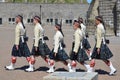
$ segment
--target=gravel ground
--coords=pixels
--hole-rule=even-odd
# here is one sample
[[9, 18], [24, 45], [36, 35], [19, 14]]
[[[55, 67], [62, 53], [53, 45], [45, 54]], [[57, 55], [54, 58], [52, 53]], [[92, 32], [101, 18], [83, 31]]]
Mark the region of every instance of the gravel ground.
[[[0, 60], [0, 80], [42, 80], [44, 76], [48, 75], [48, 73], [46, 73], [46, 70], [48, 70], [48, 66], [46, 62], [45, 64], [45, 61], [40, 58], [42, 57], [37, 57], [36, 59], [35, 68], [35, 72], [24, 72], [24, 69], [28, 67], [28, 64], [25, 58], [18, 58], [15, 67], [16, 69], [12, 71], [8, 71], [4, 69], [4, 65], [5, 66], [10, 64], [10, 61], [11, 49], [14, 43], [14, 28], [16, 27], [12, 26], [14, 27], [0, 27]], [[115, 76], [108, 76], [108, 74], [110, 71], [110, 69], [104, 63], [104, 62], [97, 60], [96, 61], [95, 71], [99, 73], [98, 80], [120, 80], [120, 72], [119, 68], [120, 64], [120, 50], [120, 37], [117, 37], [113, 36], [111, 37], [107, 37], [107, 39], [110, 39], [110, 44], [108, 45], [111, 50], [112, 51], [114, 55], [111, 59], [113, 63], [117, 70], [117, 72]], [[71, 27], [65, 27], [63, 30], [63, 31], [65, 35], [65, 42], [67, 46], [65, 50], [69, 55], [69, 53], [71, 49], [72, 37], [73, 31]], [[54, 33], [54, 27], [51, 27], [51, 28], [48, 26], [44, 27], [46, 31], [46, 34], [49, 38], [51, 40], [47, 41], [48, 46], [49, 44], [50, 49], [52, 49], [53, 43], [53, 38], [52, 40]], [[28, 27], [27, 28], [27, 33], [29, 37], [28, 45], [29, 45], [30, 50], [31, 50], [33, 38], [33, 28], [35, 28], [30, 26]], [[59, 62], [56, 62], [55, 67], [56, 67], [56, 71], [66, 71], [68, 70], [66, 66]], [[94, 45], [94, 36], [90, 35], [88, 40], [89, 40], [92, 47], [91, 50], [93, 49]], [[77, 67], [77, 71], [79, 72], [85, 71], [85, 69], [82, 65], [78, 64]], [[89, 61], [88, 62], [89, 64]]]

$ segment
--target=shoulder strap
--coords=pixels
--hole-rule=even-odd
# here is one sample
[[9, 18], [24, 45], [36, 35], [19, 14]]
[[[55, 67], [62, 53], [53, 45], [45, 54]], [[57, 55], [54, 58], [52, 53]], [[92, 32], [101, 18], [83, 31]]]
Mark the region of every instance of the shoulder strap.
[[83, 47], [83, 43], [82, 45], [83, 39], [82, 31], [81, 33], [80, 31], [79, 34], [82, 38], [82, 40], [80, 44], [81, 50]]

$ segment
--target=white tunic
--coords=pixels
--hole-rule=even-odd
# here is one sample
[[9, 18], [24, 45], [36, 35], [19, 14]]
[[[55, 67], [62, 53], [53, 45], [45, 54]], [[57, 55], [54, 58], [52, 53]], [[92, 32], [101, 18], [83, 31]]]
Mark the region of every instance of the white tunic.
[[96, 47], [99, 48], [100, 48], [102, 40], [105, 35], [105, 30], [103, 24], [102, 25], [101, 23], [97, 25], [96, 34], [96, 41], [97, 39], [96, 43]]
[[44, 30], [40, 24], [38, 23], [37, 23], [34, 28], [34, 33], [35, 41], [34, 46], [37, 47], [38, 47], [39, 41], [39, 39], [42, 39], [44, 34]]
[[15, 32], [15, 45], [19, 45], [20, 38], [21, 34], [22, 36], [25, 35], [25, 29], [23, 27], [22, 23], [20, 22], [16, 25]]
[[82, 23], [80, 24], [83, 35], [85, 37], [86, 30], [86, 26]]
[[73, 51], [77, 53], [82, 42], [83, 36], [82, 32], [79, 27], [76, 31], [75, 29], [74, 38], [74, 42], [75, 42], [74, 46]]
[[57, 53], [58, 51], [58, 47], [59, 49], [60, 44], [63, 40], [63, 36], [61, 32], [59, 31], [58, 30], [54, 36], [54, 51], [53, 52]]

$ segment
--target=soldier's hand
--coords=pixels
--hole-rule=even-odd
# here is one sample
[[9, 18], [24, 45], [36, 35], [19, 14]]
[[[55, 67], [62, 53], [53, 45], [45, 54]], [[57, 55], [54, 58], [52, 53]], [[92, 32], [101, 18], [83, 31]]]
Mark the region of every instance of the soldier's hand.
[[39, 48], [35, 47], [35, 51], [39, 50], [37, 49]]
[[90, 56], [90, 52], [91, 52], [88, 48], [86, 51]]
[[58, 53], [54, 53], [54, 57], [56, 57], [56, 54]]
[[77, 55], [77, 53], [73, 51], [73, 54], [76, 55]]
[[77, 58], [77, 53], [73, 51], [73, 60], [76, 60]]
[[100, 54], [100, 48], [98, 48], [97, 51], [98, 54]]
[[17, 44], [16, 47], [17, 51], [19, 48]]

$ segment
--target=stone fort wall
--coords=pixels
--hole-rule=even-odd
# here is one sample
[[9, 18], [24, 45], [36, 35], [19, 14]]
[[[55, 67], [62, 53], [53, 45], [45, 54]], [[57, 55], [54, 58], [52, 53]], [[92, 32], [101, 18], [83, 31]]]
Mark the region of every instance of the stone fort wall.
[[77, 19], [79, 16], [84, 18], [85, 20], [86, 18], [86, 16], [89, 5], [87, 4], [42, 4], [30, 3], [32, 4], [24, 3], [0, 3], [0, 25], [6, 26], [10, 24], [14, 24], [15, 22], [15, 16], [19, 14], [23, 15], [24, 19], [24, 23], [27, 24], [32, 24], [32, 18], [34, 15], [38, 15], [41, 16], [42, 22], [42, 24], [47, 25], [54, 25], [57, 21], [59, 24], [61, 20], [62, 22], [62, 24], [65, 25], [71, 25], [74, 19]]

